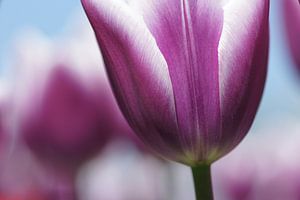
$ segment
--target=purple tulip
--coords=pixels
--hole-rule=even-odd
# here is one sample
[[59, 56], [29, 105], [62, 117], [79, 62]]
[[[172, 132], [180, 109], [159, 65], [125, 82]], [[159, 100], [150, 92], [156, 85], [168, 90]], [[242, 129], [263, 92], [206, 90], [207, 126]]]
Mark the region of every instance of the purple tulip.
[[292, 55], [296, 64], [300, 70], [300, 7], [299, 2], [298, 4], [296, 0], [283, 0], [283, 8], [287, 33], [287, 36]]
[[[49, 166], [61, 169], [76, 170], [78, 166], [102, 149], [118, 129], [118, 124], [120, 113], [115, 102], [103, 68], [100, 64], [101, 60], [98, 56], [97, 44], [90, 35], [85, 38], [74, 37], [70, 36], [67, 41], [59, 42], [63, 45], [54, 45], [43, 38], [39, 40], [36, 36], [25, 38], [26, 42], [20, 49], [19, 60], [22, 64], [16, 69], [18, 82], [16, 86], [15, 107], [16, 124], [18, 128], [18, 132], [30, 148], [41, 161]], [[72, 43], [76, 38], [78, 43]], [[85, 45], [90, 45], [87, 49]], [[84, 53], [85, 57], [81, 57]]]
[[113, 88], [119, 104], [124, 114], [131, 125], [144, 142], [148, 144], [165, 157], [187, 164], [193, 165], [205, 162], [210, 163], [225, 154], [237, 145], [246, 134], [252, 122], [262, 95], [266, 74], [268, 55], [269, 34], [268, 27], [269, 0], [239, 1], [213, 1], [198, 0], [170, 1], [166, 0], [158, 1], [153, 0], [149, 1], [91, 0], [82, 0], [83, 5], [96, 34]]
[[115, 95], [122, 111], [131, 126], [143, 141], [164, 157], [192, 166], [196, 189], [197, 199], [212, 199], [210, 176], [210, 164], [230, 151], [242, 140], [251, 126], [261, 98], [266, 77], [269, 40], [269, 0], [259, 0], [247, 1], [229, 0], [225, 1], [215, 0], [143, 0], [81, 0], [97, 38]]

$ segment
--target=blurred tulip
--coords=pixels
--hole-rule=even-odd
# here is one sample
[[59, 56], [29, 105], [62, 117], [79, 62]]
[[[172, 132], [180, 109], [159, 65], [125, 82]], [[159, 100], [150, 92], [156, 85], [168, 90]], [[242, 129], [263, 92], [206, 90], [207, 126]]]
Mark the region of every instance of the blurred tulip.
[[17, 66], [16, 70], [18, 82], [16, 89], [15, 101], [16, 109], [15, 115], [17, 119], [17, 123], [19, 134], [23, 137], [30, 148], [41, 159], [55, 165], [60, 165], [64, 167], [76, 167], [103, 148], [108, 141], [117, 131], [121, 132], [118, 126], [122, 121], [111, 91], [98, 55], [97, 45], [90, 31], [82, 32], [83, 36], [75, 36], [57, 41], [60, 45], [51, 42], [37, 34], [32, 34], [20, 42], [21, 46], [19, 50], [19, 60], [20, 66]]
[[14, 100], [14, 120], [17, 127], [17, 132], [31, 150], [56, 178], [56, 184], [49, 195], [55, 195], [50, 199], [76, 199], [73, 189], [75, 185], [75, 173], [82, 164], [103, 149], [112, 138], [122, 134], [130, 134], [131, 130], [119, 110], [114, 98], [103, 67], [96, 41], [91, 30], [83, 26], [73, 34], [59, 40], [49, 41], [40, 34], [35, 32], [30, 32], [17, 42], [18, 48], [15, 66], [16, 82]]
[[300, 6], [298, 2], [297, 4], [297, 0], [284, 0], [282, 1], [283, 5], [283, 10], [287, 35], [288, 41], [291, 51], [294, 60], [299, 69], [300, 69]]
[[192, 1], [153, 1], [82, 0], [83, 5], [96, 34], [113, 88], [119, 104], [130, 124], [143, 141], [167, 158], [190, 165], [212, 162], [225, 154], [237, 145], [247, 132], [252, 122], [262, 95], [266, 74], [269, 38], [268, 23], [269, 0], [242, 1]]
[[[50, 57], [49, 63], [44, 63], [39, 61], [40, 57], [36, 60], [30, 55], [26, 58], [20, 58], [24, 64], [19, 68], [18, 79], [20, 84], [16, 86], [16, 96], [15, 98], [17, 109], [15, 114], [18, 119], [18, 130], [30, 148], [41, 159], [55, 165], [60, 165], [70, 167], [77, 166], [97, 152], [104, 146], [113, 133], [114, 129], [114, 110], [111, 96], [109, 96], [109, 86], [104, 84], [100, 65], [95, 65], [88, 60], [92, 58], [88, 51], [78, 45], [77, 47], [65, 46], [61, 50], [55, 47], [49, 50], [46, 49], [50, 55], [41, 55]], [[34, 47], [34, 45], [39, 45], [44, 42], [34, 43], [37, 38], [27, 41], [32, 42], [31, 46], [26, 48], [33, 48], [27, 53], [35, 54], [35, 49], [47, 48], [47, 46], [41, 47]], [[72, 60], [71, 56], [75, 59], [76, 53], [85, 53], [85, 58], [81, 60]], [[75, 54], [70, 56], [66, 54]], [[29, 61], [25, 59], [33, 59]]]

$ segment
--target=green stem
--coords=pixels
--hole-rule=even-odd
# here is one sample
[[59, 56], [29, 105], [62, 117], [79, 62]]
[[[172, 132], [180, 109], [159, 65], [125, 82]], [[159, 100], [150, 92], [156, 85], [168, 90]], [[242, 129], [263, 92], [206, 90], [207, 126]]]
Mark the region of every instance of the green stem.
[[205, 165], [201, 165], [193, 167], [192, 166], [192, 170], [194, 182], [196, 196], [196, 200], [213, 200], [213, 195], [211, 177], [211, 170], [210, 165], [209, 165], [203, 164]]

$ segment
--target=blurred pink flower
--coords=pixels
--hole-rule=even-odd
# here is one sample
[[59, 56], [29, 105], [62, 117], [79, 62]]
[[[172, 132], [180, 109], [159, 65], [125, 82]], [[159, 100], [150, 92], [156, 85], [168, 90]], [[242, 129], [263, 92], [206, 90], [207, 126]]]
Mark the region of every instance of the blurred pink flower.
[[15, 111], [14, 115], [16, 119], [17, 131], [32, 151], [37, 155], [39, 159], [52, 166], [66, 167], [68, 169], [75, 169], [81, 164], [103, 148], [115, 133], [130, 131], [127, 125], [119, 111], [113, 96], [105, 74], [97, 45], [91, 31], [84, 27], [74, 34], [58, 40], [50, 41], [45, 38], [40, 34], [32, 32], [28, 34], [18, 41], [19, 48], [17, 54], [18, 61], [15, 65], [16, 81], [16, 89], [14, 99]]

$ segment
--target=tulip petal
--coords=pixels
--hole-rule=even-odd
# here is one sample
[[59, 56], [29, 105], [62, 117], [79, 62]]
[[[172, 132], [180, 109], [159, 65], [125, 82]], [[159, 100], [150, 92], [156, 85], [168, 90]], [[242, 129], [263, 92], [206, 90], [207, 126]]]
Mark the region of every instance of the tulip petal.
[[174, 98], [171, 81], [166, 62], [159, 49], [154, 39], [143, 20], [142, 16], [132, 8], [135, 1], [115, 0], [81, 0], [94, 30], [103, 55], [109, 77], [115, 94], [120, 107], [130, 124], [136, 131], [138, 135], [142, 135], [143, 141], [150, 144], [153, 148], [159, 152], [163, 152], [173, 159], [178, 159], [169, 154], [182, 155], [179, 151], [181, 147], [177, 126]]
[[269, 29], [268, 25], [269, 7], [269, 0], [253, 0], [249, 1], [231, 0], [224, 6], [224, 26], [220, 40], [219, 53], [220, 67], [220, 79], [221, 109], [222, 115], [222, 133], [220, 136], [220, 143], [228, 151], [238, 144], [248, 131], [252, 123], [260, 101], [266, 76], [268, 55], [269, 39]]
[[[175, 99], [177, 118], [180, 131], [184, 138], [185, 147], [191, 154], [195, 160], [202, 160], [207, 157], [210, 141], [215, 141], [215, 138], [220, 131], [220, 107], [218, 70], [218, 45], [222, 30], [223, 18], [222, 2], [214, 0], [182, 0], [178, 1], [168, 0], [163, 0], [159, 1], [152, 1], [151, 7], [151, 12], [144, 14], [145, 20], [159, 47], [167, 62], [171, 78]], [[200, 151], [202, 155], [199, 155]]]

